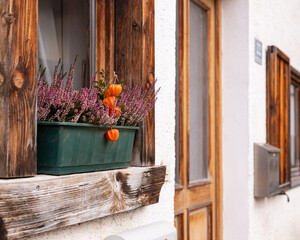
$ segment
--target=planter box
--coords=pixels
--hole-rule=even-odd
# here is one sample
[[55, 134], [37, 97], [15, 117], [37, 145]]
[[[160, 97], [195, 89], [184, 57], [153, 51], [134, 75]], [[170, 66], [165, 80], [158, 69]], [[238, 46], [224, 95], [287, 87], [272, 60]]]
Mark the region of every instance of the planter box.
[[37, 147], [37, 163], [38, 173], [58, 175], [103, 170], [129, 167], [130, 163], [135, 133], [138, 127], [125, 127], [123, 126], [113, 127], [119, 130], [119, 139], [115, 142], [108, 141], [105, 136], [106, 131], [110, 130], [110, 126], [99, 126], [91, 124], [51, 122], [38, 122]]

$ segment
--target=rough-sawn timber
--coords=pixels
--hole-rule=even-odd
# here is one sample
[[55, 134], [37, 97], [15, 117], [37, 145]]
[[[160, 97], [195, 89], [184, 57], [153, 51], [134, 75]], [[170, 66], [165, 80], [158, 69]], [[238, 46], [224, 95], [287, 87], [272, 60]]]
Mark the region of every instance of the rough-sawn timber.
[[0, 240], [10, 240], [32, 235], [55, 229], [60, 227], [67, 226], [99, 218], [105, 216], [126, 211], [158, 202], [161, 188], [165, 180], [165, 176], [166, 170], [165, 166], [156, 166], [154, 167], [134, 167], [118, 170], [77, 174], [57, 177], [57, 176], [40, 175], [32, 178], [20, 179], [0, 180]]

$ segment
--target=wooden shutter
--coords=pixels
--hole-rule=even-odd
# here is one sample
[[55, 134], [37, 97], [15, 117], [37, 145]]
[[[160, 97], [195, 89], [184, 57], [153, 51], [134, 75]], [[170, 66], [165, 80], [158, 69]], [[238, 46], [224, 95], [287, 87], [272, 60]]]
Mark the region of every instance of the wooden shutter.
[[0, 9], [2, 20], [0, 24], [0, 122], [0, 137], [1, 141], [0, 148], [0, 178], [6, 178], [31, 176], [36, 174], [36, 76], [37, 42], [37, 0], [24, 0], [20, 1], [14, 0], [0, 0]]
[[[150, 87], [154, 82], [154, 0], [96, 0], [97, 15], [96, 45], [96, 53], [97, 71], [104, 69], [107, 75], [113, 77], [113, 69], [118, 75], [120, 80], [130, 85], [135, 84], [142, 85], [145, 89]], [[144, 122], [140, 124], [140, 129], [137, 134], [133, 154], [133, 160], [131, 165], [138, 166], [151, 166], [155, 164], [155, 132], [154, 109], [145, 120]]]
[[289, 117], [289, 100], [290, 78], [290, 65], [289, 58], [275, 46], [268, 47], [267, 58], [267, 142], [281, 149], [280, 158], [280, 185], [283, 187], [290, 184], [290, 150], [289, 146], [290, 142]]

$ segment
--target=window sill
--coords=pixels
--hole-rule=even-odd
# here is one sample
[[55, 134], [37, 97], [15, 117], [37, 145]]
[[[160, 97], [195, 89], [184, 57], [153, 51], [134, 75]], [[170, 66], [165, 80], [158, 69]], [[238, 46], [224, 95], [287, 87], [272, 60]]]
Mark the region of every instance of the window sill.
[[153, 167], [132, 167], [124, 169], [60, 176], [39, 175], [35, 177], [18, 179], [0, 180], [0, 240], [6, 240], [17, 239], [23, 237], [28, 236], [87, 221], [153, 204], [158, 202], [161, 188], [165, 180], [166, 166], [155, 166]]

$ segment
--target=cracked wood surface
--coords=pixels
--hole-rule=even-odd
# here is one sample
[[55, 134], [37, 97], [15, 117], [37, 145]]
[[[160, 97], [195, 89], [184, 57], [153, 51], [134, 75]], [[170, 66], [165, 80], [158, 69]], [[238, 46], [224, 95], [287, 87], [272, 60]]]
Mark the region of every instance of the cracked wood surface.
[[1, 16], [0, 27], [0, 121], [0, 137], [1, 141], [0, 148], [0, 178], [6, 178], [32, 176], [36, 174], [36, 82], [37, 38], [37, 0], [24, 0], [20, 1], [14, 0], [0, 0], [0, 12]]
[[88, 221], [109, 215], [126, 211], [158, 202], [161, 188], [165, 180], [165, 176], [166, 170], [165, 166], [156, 166], [154, 167], [133, 167], [125, 169], [78, 174], [56, 177], [58, 176], [39, 175], [33, 178], [5, 180], [0, 180], [0, 240], [5, 240], [18, 239], [22, 237], [29, 236], [63, 227]]

